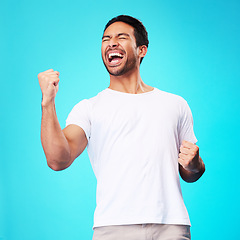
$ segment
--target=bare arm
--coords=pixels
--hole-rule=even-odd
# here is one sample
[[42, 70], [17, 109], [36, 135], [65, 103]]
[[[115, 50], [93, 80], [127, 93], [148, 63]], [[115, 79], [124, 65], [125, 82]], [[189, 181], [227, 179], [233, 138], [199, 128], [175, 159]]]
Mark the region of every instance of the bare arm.
[[194, 182], [198, 180], [203, 174], [205, 171], [205, 166], [202, 159], [199, 155], [199, 147], [192, 143], [185, 141], [183, 141], [181, 148], [180, 146], [179, 160], [178, 158], [179, 166], [179, 171], [180, 175], [184, 181], [189, 182]]
[[70, 125], [63, 130], [61, 128], [56, 114], [55, 107], [55, 98], [58, 88], [59, 77], [59, 73], [50, 69], [38, 75], [39, 81], [43, 96], [42, 103], [42, 110], [41, 133], [41, 140], [44, 151], [47, 161], [49, 167], [56, 171], [62, 170], [70, 166], [76, 157], [80, 155], [85, 148], [87, 144], [87, 139], [83, 130], [79, 127], [75, 125]]

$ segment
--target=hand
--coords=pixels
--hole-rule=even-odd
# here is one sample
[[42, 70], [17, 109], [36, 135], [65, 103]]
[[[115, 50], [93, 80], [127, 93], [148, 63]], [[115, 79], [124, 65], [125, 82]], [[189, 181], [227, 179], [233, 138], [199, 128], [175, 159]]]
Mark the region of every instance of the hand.
[[40, 86], [42, 93], [42, 104], [43, 106], [46, 105], [54, 100], [58, 91], [59, 84], [58, 86], [59, 80], [59, 72], [52, 69], [49, 69], [49, 70], [39, 73], [38, 76]]
[[181, 146], [178, 160], [179, 164], [182, 165], [183, 168], [189, 171], [197, 173], [198, 172], [201, 170], [201, 163], [199, 155], [199, 147], [196, 145], [192, 143], [187, 141], [183, 141]]

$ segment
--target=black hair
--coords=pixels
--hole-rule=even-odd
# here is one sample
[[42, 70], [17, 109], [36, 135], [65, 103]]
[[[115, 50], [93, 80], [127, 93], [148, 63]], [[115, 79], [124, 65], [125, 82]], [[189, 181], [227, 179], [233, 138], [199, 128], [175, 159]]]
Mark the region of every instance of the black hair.
[[[127, 15], [119, 15], [119, 16], [112, 18], [106, 25], [104, 29], [104, 31], [112, 24], [116, 22], [123, 22], [133, 27], [134, 29], [134, 34], [136, 41], [137, 48], [138, 47], [144, 45], [145, 45], [148, 47], [149, 42], [148, 38], [148, 34], [145, 27], [144, 26], [141, 21], [137, 19]], [[141, 58], [140, 63], [142, 62], [143, 58]]]

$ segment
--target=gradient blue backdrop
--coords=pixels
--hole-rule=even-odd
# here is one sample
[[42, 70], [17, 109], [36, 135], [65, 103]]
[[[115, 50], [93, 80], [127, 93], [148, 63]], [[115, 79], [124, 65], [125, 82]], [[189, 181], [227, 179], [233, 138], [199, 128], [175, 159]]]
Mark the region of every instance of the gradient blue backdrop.
[[0, 240], [87, 240], [92, 238], [93, 215], [95, 206], [95, 193], [96, 181], [92, 171], [86, 151], [67, 170], [55, 172], [48, 168], [40, 142], [41, 92], [38, 84], [37, 73], [52, 68], [60, 72], [60, 86], [56, 101], [57, 112], [61, 126], [65, 127], [65, 120], [72, 107], [79, 101], [93, 96], [108, 86], [109, 78], [102, 62], [100, 52], [102, 31], [107, 21], [114, 16], [121, 14], [130, 14], [142, 20], [149, 33], [150, 44], [148, 53], [141, 66], [142, 79], [149, 85], [183, 96], [191, 107], [194, 119], [194, 127], [202, 157], [206, 164], [206, 171], [201, 180], [192, 184], [182, 182], [183, 195], [191, 218], [193, 240], [212, 239], [224, 240], [229, 239], [238, 239], [238, 230], [240, 210], [239, 183], [239, 129], [240, 115], [239, 111], [240, 49], [240, 0], [206, 0], [130, 1], [84, 1], [78, 0], [62, 1], [0, 0], [0, 75], [1, 85], [0, 135]]

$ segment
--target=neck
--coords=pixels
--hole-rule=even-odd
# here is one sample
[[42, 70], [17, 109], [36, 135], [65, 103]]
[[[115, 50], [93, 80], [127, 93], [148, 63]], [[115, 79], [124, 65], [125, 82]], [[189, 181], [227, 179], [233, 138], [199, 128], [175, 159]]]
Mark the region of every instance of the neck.
[[109, 87], [110, 89], [122, 92], [135, 94], [147, 92], [153, 90], [153, 88], [145, 84], [142, 80], [140, 75], [139, 68], [133, 71], [129, 71], [129, 72], [125, 74], [120, 76], [116, 76], [110, 75], [110, 83]]

